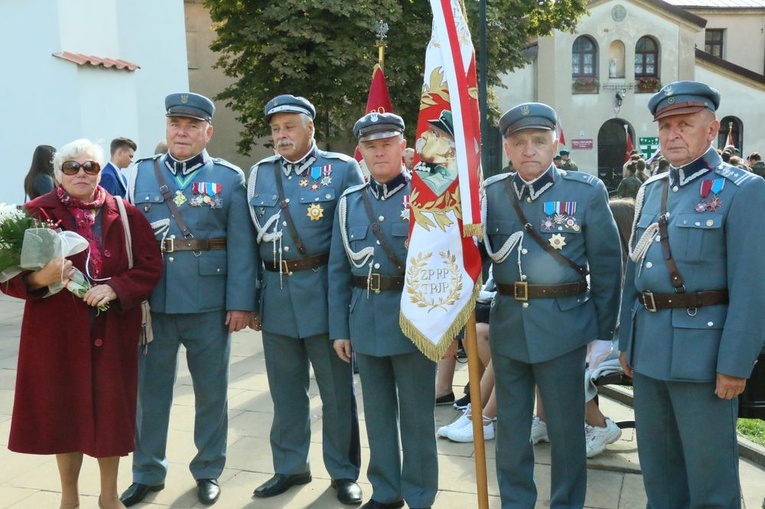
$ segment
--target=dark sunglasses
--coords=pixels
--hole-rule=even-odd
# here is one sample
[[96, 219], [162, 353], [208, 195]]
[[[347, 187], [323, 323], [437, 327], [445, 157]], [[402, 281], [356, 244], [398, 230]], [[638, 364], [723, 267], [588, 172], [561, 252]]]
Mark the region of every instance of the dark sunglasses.
[[93, 161], [87, 161], [83, 163], [79, 163], [75, 161], [65, 161], [62, 165], [61, 171], [68, 176], [72, 176], [78, 174], [81, 167], [87, 175], [97, 175], [101, 170], [100, 163]]

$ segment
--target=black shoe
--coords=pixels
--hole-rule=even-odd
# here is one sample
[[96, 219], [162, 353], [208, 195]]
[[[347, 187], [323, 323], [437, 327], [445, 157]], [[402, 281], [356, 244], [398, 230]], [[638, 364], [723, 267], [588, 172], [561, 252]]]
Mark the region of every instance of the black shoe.
[[205, 505], [211, 505], [215, 503], [220, 496], [221, 492], [217, 479], [197, 479], [198, 497], [200, 502]]
[[260, 486], [253, 492], [253, 496], [261, 498], [266, 498], [278, 495], [286, 491], [292, 486], [306, 484], [312, 481], [311, 472], [290, 475], [282, 474], [276, 474], [269, 480]]
[[362, 503], [362, 492], [360, 487], [355, 480], [349, 479], [340, 479], [334, 480], [331, 481], [331, 486], [336, 489], [338, 499], [342, 504], [351, 505], [357, 505]]
[[451, 392], [438, 397], [437, 397], [435, 402], [436, 406], [449, 405], [455, 402], [455, 396], [453, 392]]
[[120, 500], [127, 508], [141, 502], [149, 493], [161, 491], [165, 487], [164, 484], [151, 486], [139, 483], [134, 483], [120, 496]]
[[383, 503], [372, 500], [367, 502], [367, 503], [360, 507], [360, 509], [398, 509], [404, 507], [404, 501], [400, 500], [393, 502], [387, 503]]
[[453, 407], [459, 410], [463, 410], [467, 408], [468, 404], [470, 404], [470, 394], [468, 394], [454, 402]]

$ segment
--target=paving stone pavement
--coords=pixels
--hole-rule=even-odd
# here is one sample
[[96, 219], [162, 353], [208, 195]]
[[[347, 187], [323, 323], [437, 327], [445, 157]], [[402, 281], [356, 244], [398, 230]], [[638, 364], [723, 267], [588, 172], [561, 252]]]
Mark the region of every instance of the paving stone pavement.
[[[221, 479], [222, 495], [215, 507], [220, 509], [251, 508], [276, 509], [324, 509], [345, 507], [337, 501], [321, 459], [321, 403], [315, 383], [311, 387], [312, 444], [310, 456], [314, 481], [271, 499], [251, 499], [252, 490], [273, 474], [268, 438], [273, 411], [268, 389], [260, 334], [248, 329], [234, 335], [230, 370], [228, 460]], [[57, 509], [60, 499], [59, 484], [55, 457], [17, 454], [7, 450], [18, 352], [18, 341], [23, 302], [0, 294], [0, 508], [29, 509]], [[168, 450], [170, 466], [165, 490], [147, 497], [147, 502], [134, 507], [200, 508], [195, 487], [187, 466], [194, 454], [193, 439], [194, 402], [190, 378], [182, 354], [171, 417]], [[596, 509], [629, 509], [644, 508], [646, 502], [638, 460], [634, 430], [626, 429], [618, 442], [612, 445], [601, 455], [588, 461], [588, 484], [586, 507]], [[438, 442], [439, 460], [439, 492], [434, 505], [435, 509], [464, 509], [477, 507], [473, 444], [457, 444], [441, 438]], [[761, 509], [765, 493], [765, 468], [743, 458], [740, 462], [744, 508]], [[80, 480], [81, 509], [96, 508], [99, 487], [97, 463], [86, 456]], [[535, 446], [536, 462], [535, 476], [539, 493], [538, 508], [549, 507], [549, 443]], [[489, 501], [490, 509], [500, 509], [494, 462], [495, 456], [494, 440], [486, 443]], [[616, 420], [630, 419], [633, 413], [629, 407], [609, 398], [601, 397], [601, 405], [607, 415]], [[372, 490], [365, 476], [368, 454], [365, 428], [361, 422], [363, 463], [360, 483], [368, 500]], [[119, 485], [122, 491], [131, 483], [130, 458], [126, 457], [120, 462]], [[451, 422], [459, 413], [450, 407], [436, 407], [437, 427]], [[467, 379], [467, 364], [460, 364], [455, 375], [455, 393], [459, 394]], [[364, 418], [360, 384], [357, 380], [360, 420]]]

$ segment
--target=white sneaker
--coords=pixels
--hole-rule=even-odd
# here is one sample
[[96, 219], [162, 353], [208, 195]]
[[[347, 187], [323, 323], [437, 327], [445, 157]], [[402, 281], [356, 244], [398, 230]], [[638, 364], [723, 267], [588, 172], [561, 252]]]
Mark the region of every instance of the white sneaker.
[[610, 418], [605, 418], [606, 426], [602, 427], [585, 425], [586, 452], [587, 458], [591, 458], [596, 456], [604, 451], [607, 445], [615, 442], [621, 437], [622, 431]]
[[471, 424], [471, 408], [469, 403], [462, 415], [450, 424], [440, 427], [437, 431], [437, 436], [444, 438], [448, 438], [450, 430], [454, 429], [458, 429]]
[[549, 439], [547, 431], [547, 426], [545, 421], [541, 420], [538, 416], [534, 415], [533, 418], [530, 437], [532, 444], [536, 444], [540, 442], [548, 442], [549, 444]]
[[[470, 424], [459, 428], [454, 428], [449, 431], [447, 438], [455, 442], [466, 443], [474, 442], [472, 419]], [[483, 429], [484, 441], [495, 439], [495, 433], [494, 424], [492, 420], [485, 417], [483, 419], [484, 424]]]

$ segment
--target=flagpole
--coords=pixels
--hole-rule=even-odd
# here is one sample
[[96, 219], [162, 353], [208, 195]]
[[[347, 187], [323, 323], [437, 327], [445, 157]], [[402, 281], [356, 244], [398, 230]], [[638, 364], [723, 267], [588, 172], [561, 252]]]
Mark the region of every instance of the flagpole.
[[475, 311], [470, 314], [465, 327], [465, 344], [468, 360], [468, 365], [472, 418], [475, 458], [475, 467], [478, 505], [478, 509], [488, 509], [488, 498], [487, 475], [485, 444], [483, 429], [483, 420], [481, 390], [481, 373], [477, 348], [476, 322]]
[[385, 50], [386, 44], [384, 40], [386, 39], [389, 28], [388, 24], [383, 21], [384, 20], [379, 20], [375, 25], [375, 30], [377, 35], [377, 39], [376, 45], [378, 48], [378, 63], [380, 68], [384, 70], [384, 66]]

